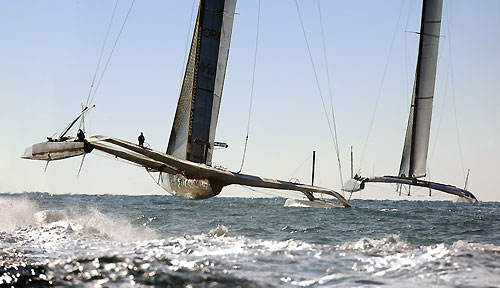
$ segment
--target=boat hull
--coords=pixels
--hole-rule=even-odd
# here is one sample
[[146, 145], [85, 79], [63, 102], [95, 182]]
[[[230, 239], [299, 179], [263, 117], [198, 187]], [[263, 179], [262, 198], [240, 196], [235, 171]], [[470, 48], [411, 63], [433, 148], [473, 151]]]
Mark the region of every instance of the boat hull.
[[91, 152], [92, 147], [85, 142], [65, 141], [63, 142], [44, 142], [35, 144], [26, 148], [24, 153], [22, 156], [23, 159], [40, 160], [44, 160], [48, 161], [64, 159], [81, 155]]
[[335, 203], [318, 199], [312, 200], [314, 201], [308, 200], [288, 199], [287, 199], [284, 205], [284, 207], [296, 207], [317, 208], [342, 208], [345, 206]]
[[477, 202], [477, 198], [470, 192], [464, 189], [459, 188], [454, 186], [435, 182], [426, 181], [414, 178], [408, 178], [396, 176], [368, 177], [355, 176], [355, 179], [351, 179], [347, 181], [344, 187], [344, 191], [351, 192], [355, 192], [360, 191], [365, 188], [365, 183], [389, 183], [415, 186], [419, 187], [423, 187], [440, 191], [446, 193], [458, 196], [461, 198], [467, 199], [473, 202]]
[[342, 190], [346, 192], [351, 192], [351, 193], [360, 191], [364, 189], [364, 182], [356, 180], [357, 179], [350, 179], [345, 182], [343, 187]]
[[173, 174], [162, 173], [162, 180], [161, 187], [169, 193], [174, 196], [186, 199], [193, 200], [205, 199], [210, 198], [219, 194], [222, 187], [218, 187], [214, 185], [207, 179], [190, 179], [178, 174], [173, 175]]

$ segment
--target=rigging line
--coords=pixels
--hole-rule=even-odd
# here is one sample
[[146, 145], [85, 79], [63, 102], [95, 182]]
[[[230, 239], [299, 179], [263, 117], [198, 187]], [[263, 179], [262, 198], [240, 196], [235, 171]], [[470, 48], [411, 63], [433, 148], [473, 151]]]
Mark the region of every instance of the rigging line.
[[292, 172], [288, 178], [289, 179], [293, 178], [296, 174], [303, 166], [305, 163], [311, 159], [311, 158], [310, 154], [309, 157], [308, 155], [306, 159], [305, 157], [305, 161], [304, 159], [299, 166]]
[[366, 150], [369, 138], [373, 124], [378, 104], [381, 95], [384, 82], [387, 71], [390, 58], [394, 44], [397, 32], [397, 28], [399, 24], [401, 17], [404, 5], [404, 1], [402, 1], [402, 5], [401, 6], [400, 11], [396, 25], [394, 31], [390, 47], [385, 66], [383, 71], [382, 80], [379, 89], [377, 97], [375, 102], [374, 109], [371, 119], [369, 127], [367, 136], [365, 142], [359, 166], [358, 173], [359, 175], [361, 172], [361, 168], [364, 157]]
[[88, 95], [86, 102], [85, 107], [88, 107], [91, 95], [95, 82], [102, 59], [107, 42], [109, 38], [109, 35], [110, 31], [113, 21], [118, 4], [118, 0], [116, 0], [111, 19], [108, 26], [105, 38], [105, 40], [102, 47], [96, 69], [93, 77]]
[[[451, 59], [449, 59], [448, 64], [448, 66], [446, 70], [446, 76], [444, 92], [443, 94], [441, 108], [437, 122], [437, 127], [435, 131], [436, 136], [434, 138], [431, 149], [430, 148], [429, 162], [433, 164], [433, 161], [437, 145], [441, 127], [442, 121], [445, 111], [446, 97], [448, 93], [448, 87], [450, 75], [451, 68], [450, 63], [451, 65]], [[439, 49], [443, 51], [443, 45], [440, 45]], [[438, 65], [440, 60], [443, 57], [438, 57]], [[446, 19], [448, 24], [449, 20], [450, 19]], [[449, 39], [448, 41], [448, 45], [450, 45]], [[445, 5], [445, 10], [448, 9]], [[447, 56], [450, 58], [451, 54]], [[448, 32], [449, 34], [449, 30], [448, 28]], [[448, 12], [447, 15], [448, 17]]]
[[[404, 42], [405, 46], [405, 59], [406, 77], [405, 76], [406, 84], [406, 94], [407, 94], [405, 98], [406, 100], [406, 107], [408, 107], [410, 102], [409, 98], [411, 97], [410, 94], [411, 89], [409, 87], [409, 82], [408, 80], [410, 76], [409, 75], [409, 63], [408, 46], [408, 42], [407, 35], [405, 32], [405, 38]], [[406, 27], [405, 30], [406, 31], [407, 31]]]
[[191, 11], [191, 15], [189, 19], [189, 26], [187, 34], [186, 42], [185, 47], [184, 58], [182, 64], [181, 78], [180, 79], [179, 87], [178, 91], [180, 91], [182, 87], [182, 85], [184, 78], [184, 74], [185, 66], [183, 65], [187, 65], [186, 60], [188, 52], [187, 54], [187, 52], [190, 38], [191, 34], [191, 29], [193, 22], [193, 17], [195, 8], [195, 4], [196, 0], [193, 0], [192, 5]]
[[324, 99], [319, 82], [318, 77], [314, 63], [311, 52], [308, 40], [306, 34], [301, 15], [297, 0], [295, 0], [296, 7], [298, 14], [300, 22], [307, 48], [310, 60], [314, 74], [316, 82], [319, 92], [323, 107], [324, 112], [328, 123], [330, 134], [331, 137], [333, 142], [335, 143], [335, 139], [329, 117]]
[[254, 192], [258, 194], [260, 193], [262, 195], [271, 196], [275, 198], [286, 198], [290, 196], [281, 195], [286, 193], [288, 192], [291, 193], [297, 192], [295, 193], [301, 193], [297, 191], [288, 191], [286, 190], [281, 193], [275, 193], [267, 192], [260, 190], [255, 189], [250, 187], [244, 186], [240, 186], [242, 187], [249, 190]]
[[[85, 115], [82, 115], [81, 120], [79, 125], [79, 129], [82, 129], [85, 134], [86, 129], [85, 131]], [[81, 106], [83, 112], [85, 108], [82, 102]]]
[[159, 181], [156, 180], [153, 176], [149, 170], [148, 171], [146, 167], [146, 171], [155, 183], [156, 184], [160, 187], [162, 186], [159, 184]]
[[[412, 91], [412, 89], [410, 88], [408, 79], [410, 78], [409, 70], [410, 62], [408, 52], [408, 44], [407, 33], [405, 33], [405, 56], [406, 76], [406, 94], [407, 92], [406, 101], [406, 106], [404, 106], [409, 108]], [[408, 10], [407, 19], [405, 27], [405, 31], [408, 31], [408, 26], [411, 12], [414, 4], [414, 0], [411, 0], [410, 3]]]
[[247, 126], [246, 136], [245, 141], [242, 159], [239, 171], [237, 173], [241, 172], [243, 167], [246, 154], [247, 147], [249, 136], [249, 132], [251, 116], [252, 105], [253, 101], [254, 87], [255, 79], [256, 65], [258, 48], [258, 44], [260, 23], [261, 1], [262, 0], [259, 0], [258, 10], [257, 23], [257, 27], [255, 45], [254, 59], [253, 66], [252, 81], [251, 86], [250, 101], [248, 113]]
[[[111, 156], [107, 154], [95, 153], [92, 154], [95, 155], [99, 157], [105, 158], [116, 161], [122, 163], [127, 164], [131, 166], [141, 167], [145, 167], [142, 165], [131, 162], [127, 160], [124, 160], [120, 158], [115, 156]], [[106, 152], [101, 152], [104, 153]]]
[[91, 99], [89, 103], [89, 106], [93, 101], [95, 96], [98, 89], [112, 57], [114, 51], [117, 45], [119, 39], [122, 33], [129, 16], [135, 2], [135, 0], [132, 0], [131, 4], [125, 18], [123, 23], [118, 34], [111, 51], [109, 55], [103, 70], [97, 84]]
[[324, 34], [323, 23], [321, 13], [320, 1], [318, 0], [318, 11], [320, 23], [323, 48], [324, 55], [326, 67], [326, 71], [328, 82], [329, 94], [331, 107], [333, 127], [334, 127], [335, 140], [334, 142], [339, 169], [340, 181], [342, 189], [344, 188], [344, 183], [342, 174], [341, 161], [339, 153], [338, 135], [333, 104], [332, 92], [331, 85], [328, 62], [327, 53]]
[[[462, 170], [462, 175], [465, 180], [465, 171], [463, 159], [462, 155], [462, 151], [459, 131], [458, 126], [458, 121], [456, 108], [456, 104], [454, 84], [453, 70], [452, 61], [451, 38], [451, 31], [450, 27], [451, 17], [449, 10], [452, 7], [448, 7], [449, 9], [446, 9], [448, 21], [447, 26], [448, 33], [449, 37], [448, 42], [449, 40], [448, 50], [449, 48], [449, 55], [450, 59], [449, 62], [451, 82], [451, 91], [453, 103], [453, 109], [455, 121], [455, 126], [460, 158]], [[447, 5], [451, 5], [450, 1], [446, 1]]]
[[255, 198], [259, 197], [260, 196], [256, 194], [253, 192], [257, 192], [256, 190], [248, 188], [249, 187], [242, 186], [243, 188], [247, 188], [247, 190], [249, 190], [252, 197]]

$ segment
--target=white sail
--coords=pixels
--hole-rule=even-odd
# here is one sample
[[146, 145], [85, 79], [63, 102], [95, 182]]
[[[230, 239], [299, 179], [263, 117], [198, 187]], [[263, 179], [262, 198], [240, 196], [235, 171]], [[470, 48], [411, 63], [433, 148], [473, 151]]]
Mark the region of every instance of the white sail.
[[187, 63], [180, 95], [177, 106], [177, 108], [168, 144], [167, 153], [181, 159], [186, 159], [187, 143], [190, 112], [189, 111], [193, 90], [194, 77], [195, 73], [196, 55], [198, 45], [199, 11], [196, 21], [191, 46]]
[[426, 175], [426, 166], [428, 151], [433, 100], [434, 94], [439, 43], [442, 8], [443, 0], [424, 0], [423, 2], [419, 49], [416, 74], [407, 130], [405, 140], [399, 176], [414, 178], [423, 177]]

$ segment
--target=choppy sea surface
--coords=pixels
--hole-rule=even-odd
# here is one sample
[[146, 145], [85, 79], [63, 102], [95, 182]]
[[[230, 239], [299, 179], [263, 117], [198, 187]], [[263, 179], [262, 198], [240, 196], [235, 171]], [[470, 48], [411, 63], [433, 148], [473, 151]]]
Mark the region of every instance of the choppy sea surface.
[[168, 196], [64, 195], [52, 195], [45, 193], [25, 193], [21, 194], [0, 194], [0, 287], [27, 286], [148, 287], [152, 286], [179, 287], [367, 287], [377, 286], [398, 287], [500, 287], [500, 202], [460, 203], [441, 201], [388, 201], [352, 200], [353, 208], [318, 209], [310, 208], [284, 207], [285, 198], [215, 198], [199, 201], [190, 201]]

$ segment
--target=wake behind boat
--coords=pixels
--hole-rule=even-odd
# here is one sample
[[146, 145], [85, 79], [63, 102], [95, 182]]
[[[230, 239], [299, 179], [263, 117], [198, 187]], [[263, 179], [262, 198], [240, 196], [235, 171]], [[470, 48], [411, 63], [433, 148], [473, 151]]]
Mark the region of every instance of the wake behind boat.
[[[256, 187], [298, 191], [303, 193], [310, 202], [318, 201], [313, 193], [326, 194], [337, 198], [344, 207], [351, 207], [342, 195], [330, 189], [243, 174], [212, 167], [212, 156], [214, 148], [218, 143], [215, 139], [215, 135], [225, 76], [235, 10], [236, 0], [201, 0], [199, 6], [190, 50], [178, 103], [166, 153], [145, 148], [124, 140], [106, 136], [93, 136], [80, 141], [60, 137], [54, 141], [36, 144], [26, 149], [23, 158], [49, 161], [84, 155], [96, 149], [119, 158], [144, 166], [149, 171], [158, 172], [161, 187], [173, 195], [188, 199], [205, 199], [218, 195], [223, 187], [234, 184]], [[90, 109], [86, 107], [77, 119], [72, 122], [71, 126]]]

